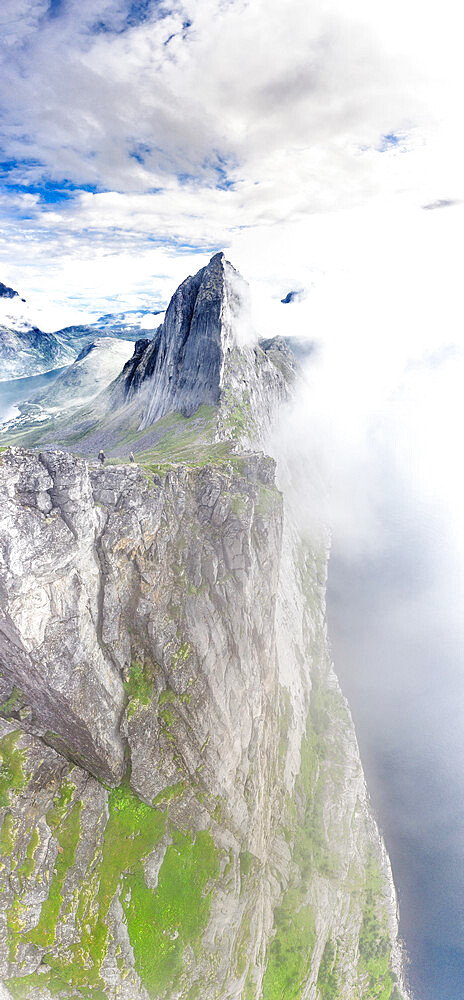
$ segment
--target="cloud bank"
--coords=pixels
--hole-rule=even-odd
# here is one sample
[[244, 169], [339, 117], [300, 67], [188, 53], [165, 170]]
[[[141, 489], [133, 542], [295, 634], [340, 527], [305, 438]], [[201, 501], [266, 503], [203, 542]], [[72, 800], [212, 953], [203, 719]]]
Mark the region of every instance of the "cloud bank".
[[[340, 0], [286, 0], [186, 0], [171, 4], [148, 0], [5, 0], [0, 13], [2, 80], [0, 103], [2, 154], [0, 166], [0, 267], [16, 286], [62, 301], [67, 291], [77, 309], [91, 305], [105, 312], [108, 298], [122, 291], [117, 265], [110, 280], [108, 258], [125, 257], [126, 306], [149, 279], [158, 298], [165, 296], [164, 276], [177, 280], [175, 254], [202, 255], [231, 244], [238, 235], [304, 221], [310, 228], [313, 214], [347, 210], [386, 198], [404, 199], [410, 206], [451, 204], [462, 198], [462, 141], [457, 126], [462, 78], [455, 5], [444, 0], [439, 19], [415, 0], [392, 0], [388, 7], [356, 0], [348, 6]], [[74, 268], [90, 272], [84, 287], [75, 277]]]

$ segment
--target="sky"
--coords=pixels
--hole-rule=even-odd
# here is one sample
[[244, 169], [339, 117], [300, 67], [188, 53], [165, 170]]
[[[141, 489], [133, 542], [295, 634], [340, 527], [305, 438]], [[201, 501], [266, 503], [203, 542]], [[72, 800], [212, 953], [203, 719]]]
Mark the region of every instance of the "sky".
[[[247, 266], [247, 278], [267, 280], [270, 257], [282, 288], [298, 278], [305, 287], [329, 270], [340, 235], [359, 245], [355, 210], [403, 214], [397, 235], [406, 228], [421, 241], [424, 221], [441, 212], [454, 215], [463, 196], [461, 101], [463, 78], [458, 11], [455, 0], [443, 0], [439, 9], [416, 1], [328, 0], [188, 0], [175, 4], [144, 0], [3, 0], [0, 13], [1, 86], [0, 91], [0, 277], [50, 314], [49, 326], [72, 313], [164, 304], [178, 282], [219, 247]], [[335, 244], [320, 251], [310, 234], [329, 216]], [[298, 223], [298, 235], [284, 261], [279, 260], [280, 229]], [[260, 255], [266, 247], [266, 260], [249, 259], [257, 235], [261, 234]]]
[[[0, 11], [0, 280], [17, 289], [47, 330], [110, 312], [164, 307], [178, 284], [222, 248], [251, 285], [253, 330], [262, 335], [292, 334], [317, 343], [304, 382], [275, 447], [297, 456], [311, 475], [304, 482], [303, 520], [315, 531], [322, 522], [332, 529], [331, 623], [339, 672], [349, 692], [383, 824], [406, 904], [406, 927], [416, 956], [438, 950], [415, 1000], [461, 1000], [464, 959], [457, 940], [464, 937], [459, 872], [464, 870], [464, 828], [454, 803], [464, 800], [462, 717], [464, 691], [460, 621], [464, 560], [462, 436], [464, 363], [462, 254], [464, 211], [464, 171], [462, 17], [456, 0], [433, 5], [411, 0], [218, 0], [3, 0]], [[459, 970], [445, 986], [447, 945]], [[418, 869], [411, 864], [420, 828], [424, 856]], [[427, 866], [443, 884], [441, 890], [426, 885]], [[290, 304], [280, 302], [290, 290], [298, 293]]]

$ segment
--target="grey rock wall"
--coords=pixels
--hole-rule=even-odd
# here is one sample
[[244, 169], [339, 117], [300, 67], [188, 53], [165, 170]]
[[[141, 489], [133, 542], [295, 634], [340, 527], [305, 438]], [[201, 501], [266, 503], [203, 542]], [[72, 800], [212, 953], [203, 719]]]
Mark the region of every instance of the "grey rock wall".
[[124, 368], [111, 393], [111, 405], [129, 404], [139, 397], [143, 410], [140, 428], [146, 428], [168, 413], [176, 411], [189, 418], [202, 404], [218, 406], [218, 440], [239, 436], [242, 444], [256, 441], [258, 431], [263, 437], [280, 403], [287, 398], [296, 374], [296, 361], [292, 352], [281, 337], [257, 341], [249, 327], [248, 285], [220, 252], [193, 277], [188, 277], [177, 289], [167, 309], [165, 319], [151, 343], [138, 341], [132, 358]]
[[352, 721], [331, 667], [324, 624], [325, 550], [303, 547], [274, 484], [274, 463], [263, 455], [245, 453], [203, 468], [172, 467], [167, 473], [125, 466], [97, 468], [62, 452], [35, 454], [18, 449], [4, 454], [1, 464], [0, 579], [3, 615], [0, 631], [1, 709], [0, 736], [1, 966], [5, 991], [15, 999], [81, 998], [248, 1000], [286, 998], [392, 1000], [403, 995], [394, 890], [388, 860], [370, 812]]

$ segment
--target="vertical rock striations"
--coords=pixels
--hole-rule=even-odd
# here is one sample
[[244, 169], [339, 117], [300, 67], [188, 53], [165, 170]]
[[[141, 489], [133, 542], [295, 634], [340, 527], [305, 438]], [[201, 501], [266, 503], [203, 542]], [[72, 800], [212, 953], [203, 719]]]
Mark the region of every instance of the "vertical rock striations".
[[216, 403], [216, 434], [232, 444], [213, 462], [176, 464], [95, 468], [64, 452], [6, 451], [0, 466], [0, 589], [3, 609], [0, 624], [0, 850], [0, 971], [6, 995], [18, 1000], [182, 1000], [402, 1000], [405, 996], [397, 935], [396, 902], [389, 862], [370, 811], [352, 721], [331, 666], [325, 629], [324, 600], [327, 554], [325, 547], [305, 545], [296, 533], [275, 484], [273, 460], [243, 447], [288, 391], [294, 368], [282, 341], [243, 349], [227, 333], [225, 293], [228, 266], [220, 255], [176, 292], [157, 343], [137, 349], [138, 364], [124, 370], [127, 394], [145, 392], [147, 420], [176, 408], [187, 415], [202, 402]]
[[296, 373], [295, 357], [280, 337], [257, 341], [250, 328], [247, 284], [222, 254], [218, 253], [196, 275], [185, 280], [172, 297], [162, 325], [151, 342], [137, 341], [134, 355], [126, 365], [113, 391], [113, 403], [130, 402], [139, 396], [142, 406], [140, 429], [147, 428], [168, 413], [176, 411], [189, 418], [203, 404], [217, 406], [218, 439], [239, 438], [250, 442], [266, 432], [279, 404], [287, 398]]
[[245, 282], [219, 252], [194, 277], [188, 277], [178, 288], [171, 300], [163, 323], [152, 342], [127, 371], [124, 387], [127, 398], [148, 379], [150, 393], [143, 419], [142, 426], [147, 426], [174, 409], [186, 416], [191, 416], [201, 403], [218, 404], [225, 355], [233, 343], [232, 322]]

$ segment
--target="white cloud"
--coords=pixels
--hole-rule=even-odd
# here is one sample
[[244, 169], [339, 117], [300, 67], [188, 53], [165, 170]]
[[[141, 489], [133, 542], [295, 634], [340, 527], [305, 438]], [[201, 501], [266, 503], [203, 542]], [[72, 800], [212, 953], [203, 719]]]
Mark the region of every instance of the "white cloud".
[[[460, 248], [464, 206], [452, 206], [443, 211], [427, 212], [391, 198], [374, 206], [312, 216], [311, 226], [303, 222], [240, 234], [232, 244], [230, 256], [251, 281], [254, 324], [263, 335], [292, 334], [317, 343], [318, 348], [308, 367], [308, 382], [301, 393], [281, 443], [286, 452], [297, 446], [308, 459], [314, 515], [333, 525], [339, 543], [358, 555], [383, 543], [378, 516], [385, 490], [384, 463], [396, 462], [396, 471], [424, 502], [440, 509], [440, 517], [464, 566], [464, 540], [458, 508], [464, 487], [464, 469], [459, 459], [464, 407], [461, 387], [464, 374], [464, 315], [460, 276], [461, 261]], [[302, 287], [307, 293], [289, 306], [280, 303], [286, 292]]]
[[[0, 270], [17, 288], [76, 306], [108, 310], [112, 295], [124, 309], [145, 291], [164, 301], [180, 275], [175, 250], [199, 249], [189, 270], [203, 263], [209, 251], [226, 245], [239, 254], [258, 245], [269, 272], [283, 281], [289, 259], [296, 260], [290, 244], [295, 237], [303, 258], [316, 232], [321, 247], [312, 257], [312, 268], [330, 274], [339, 264], [344, 211], [347, 228], [358, 225], [352, 209], [372, 206], [373, 227], [383, 205], [409, 217], [418, 205], [464, 199], [459, 99], [463, 73], [459, 50], [459, 14], [452, 0], [444, 0], [439, 15], [413, 0], [385, 4], [366, 2], [279, 0], [191, 0], [144, 6], [143, 20], [128, 27], [129, 0], [62, 0], [52, 5], [40, 0], [22, 6], [7, 0], [2, 8], [4, 74], [9, 86], [3, 87], [5, 159], [19, 160], [9, 179], [39, 186], [44, 179], [98, 186], [96, 191], [71, 191], [68, 200], [45, 204], [37, 192], [4, 190], [0, 200], [3, 234], [0, 238]], [[350, 255], [349, 240], [342, 238], [343, 251]], [[374, 246], [382, 233], [371, 232]]]

